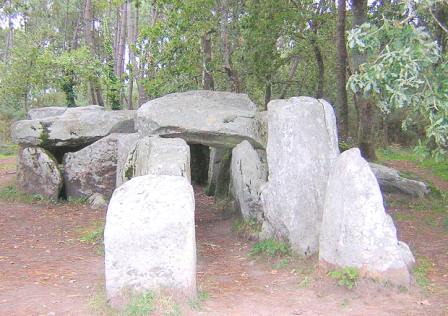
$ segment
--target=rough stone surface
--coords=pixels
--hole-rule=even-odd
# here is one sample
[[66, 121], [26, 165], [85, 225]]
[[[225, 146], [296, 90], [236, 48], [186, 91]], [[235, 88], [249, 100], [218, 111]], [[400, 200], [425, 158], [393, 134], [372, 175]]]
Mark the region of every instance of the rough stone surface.
[[247, 141], [244, 141], [234, 148], [232, 152], [231, 170], [232, 192], [234, 199], [235, 197], [236, 206], [241, 212], [243, 218], [248, 219], [252, 218], [261, 221], [263, 214], [263, 209], [261, 201], [261, 188], [266, 182], [267, 175], [260, 159], [256, 151]]
[[141, 106], [137, 112], [136, 126], [140, 134], [145, 136], [155, 134], [170, 137], [179, 137], [184, 139], [189, 143], [198, 143], [213, 147], [228, 147], [232, 148], [244, 140], [248, 140], [256, 147], [262, 147], [257, 132], [257, 124], [255, 117], [257, 110], [255, 104], [244, 94], [238, 94], [226, 92], [219, 92], [202, 90], [171, 94], [157, 99], [152, 100]]
[[222, 167], [223, 158], [227, 154], [230, 149], [221, 147], [211, 147], [210, 150], [208, 170], [207, 184], [207, 188], [206, 190], [208, 195], [214, 195], [220, 171]]
[[255, 117], [256, 121], [257, 134], [263, 146], [263, 148], [266, 148], [267, 144], [268, 136], [268, 111], [264, 111], [262, 112], [257, 112]]
[[44, 149], [36, 147], [29, 147], [27, 148], [19, 148], [17, 163], [17, 188], [22, 192], [29, 194], [38, 194], [51, 199], [57, 199], [63, 184], [63, 178], [56, 161], [52, 155]]
[[58, 116], [62, 115], [67, 109], [66, 107], [44, 107], [40, 108], [35, 108], [30, 110], [27, 114], [27, 119], [32, 120], [45, 118], [49, 117]]
[[423, 182], [409, 179], [402, 177], [397, 170], [381, 165], [373, 163], [369, 163], [370, 166], [379, 183], [380, 187], [383, 192], [396, 193], [403, 193], [409, 195], [418, 197], [422, 197], [429, 193], [429, 189], [427, 185]]
[[108, 204], [107, 200], [105, 196], [99, 193], [94, 193], [89, 197], [87, 201], [90, 207], [94, 209], [106, 209], [108, 205]]
[[386, 279], [400, 285], [409, 285], [410, 277], [408, 269], [414, 263], [414, 259], [407, 245], [397, 240], [396, 230], [391, 217], [385, 213], [381, 192], [376, 179], [367, 162], [362, 158], [358, 149], [354, 148], [342, 153], [335, 163], [329, 178], [325, 202], [325, 206], [320, 237], [319, 256], [320, 261], [342, 267], [357, 267], [364, 273], [370, 276], [382, 279]]
[[190, 149], [186, 142], [182, 139], [176, 138], [162, 138], [154, 136], [152, 137], [144, 137], [138, 140], [134, 148], [129, 153], [122, 171], [122, 180], [126, 181], [134, 177], [146, 175], [161, 175], [184, 176], [191, 182], [190, 161]]
[[155, 291], [162, 289], [175, 292], [189, 296], [195, 295], [196, 287], [196, 250], [194, 213], [195, 205], [193, 188], [185, 177], [175, 176], [155, 176], [150, 175], [133, 178], [115, 190], [108, 208], [104, 235], [105, 253], [105, 271], [107, 295], [113, 304], [120, 301], [124, 291], [140, 292]]
[[65, 188], [67, 197], [89, 197], [94, 193], [99, 193], [108, 198], [111, 196], [116, 185], [117, 151], [117, 140], [123, 134], [112, 134], [86, 147], [79, 151], [72, 153], [68, 153], [64, 155], [64, 172]]
[[67, 108], [62, 115], [30, 120], [24, 120], [16, 122], [12, 127], [11, 135], [14, 142], [20, 144], [28, 146], [39, 146], [47, 149], [51, 149], [59, 147], [76, 147], [88, 145], [112, 133], [134, 133], [134, 121], [135, 111], [107, 111], [102, 107], [93, 105], [91, 106], [72, 108]]
[[135, 133], [131, 134], [124, 134], [118, 138], [117, 143], [117, 169], [116, 188], [123, 184], [126, 180], [124, 170], [127, 159], [129, 154], [131, 150], [135, 150], [135, 147], [139, 138], [139, 133]]
[[267, 148], [267, 156], [269, 171], [269, 181], [262, 191], [262, 197], [266, 222], [263, 223], [263, 235], [285, 239], [290, 242], [292, 249], [301, 254], [310, 255], [318, 251], [318, 239], [322, 217], [327, 180], [333, 163], [339, 153], [337, 137], [335, 116], [331, 105], [325, 101], [307, 97], [297, 97], [286, 100], [273, 100], [268, 105], [268, 123], [269, 134]]

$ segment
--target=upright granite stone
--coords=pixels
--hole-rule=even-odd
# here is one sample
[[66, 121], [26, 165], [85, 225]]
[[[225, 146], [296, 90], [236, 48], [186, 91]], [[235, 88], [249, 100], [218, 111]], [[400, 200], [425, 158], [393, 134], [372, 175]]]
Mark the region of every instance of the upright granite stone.
[[193, 188], [185, 177], [175, 176], [157, 176], [150, 175], [133, 178], [115, 190], [108, 208], [104, 235], [105, 253], [105, 272], [107, 295], [113, 305], [120, 305], [127, 292], [140, 293], [163, 290], [189, 296], [195, 295], [196, 289], [196, 249], [194, 211], [195, 205]]
[[67, 107], [44, 107], [40, 108], [34, 108], [28, 111], [27, 115], [27, 119], [30, 120], [34, 120], [39, 119], [56, 116], [60, 116], [60, 115], [64, 114], [67, 109]]
[[125, 177], [125, 165], [128, 158], [129, 153], [134, 150], [138, 140], [139, 140], [139, 133], [133, 133], [131, 134], [123, 134], [123, 136], [119, 137], [117, 141], [117, 170], [116, 187], [118, 187], [124, 183], [127, 179]]
[[383, 192], [394, 193], [401, 193], [416, 197], [422, 197], [429, 193], [430, 191], [428, 187], [424, 182], [408, 179], [401, 176], [397, 170], [381, 165], [373, 163], [369, 163], [370, 166], [379, 183], [380, 187]]
[[47, 151], [41, 148], [33, 147], [24, 148], [20, 147], [17, 160], [17, 187], [19, 191], [29, 194], [38, 194], [51, 199], [57, 199], [63, 185], [63, 178], [58, 166], [58, 164], [54, 157]]
[[184, 139], [189, 143], [197, 143], [213, 147], [228, 147], [232, 148], [244, 140], [248, 140], [256, 147], [263, 147], [258, 138], [257, 127], [255, 117], [257, 110], [255, 104], [244, 94], [238, 94], [226, 92], [219, 92], [202, 90], [171, 94], [150, 101], [140, 107], [137, 112], [136, 127], [141, 135], [146, 136], [155, 134], [167, 137], [179, 137]]
[[263, 188], [262, 197], [266, 222], [263, 223], [263, 236], [281, 238], [290, 242], [292, 249], [301, 254], [310, 255], [317, 252], [319, 235], [324, 203], [327, 180], [333, 163], [339, 154], [335, 116], [331, 105], [325, 101], [307, 97], [296, 97], [286, 100], [273, 100], [268, 105], [268, 131], [267, 155], [269, 174], [269, 180], [267, 185]]
[[51, 150], [62, 147], [75, 148], [86, 146], [112, 133], [130, 133], [134, 132], [134, 121], [135, 111], [107, 111], [102, 107], [93, 105], [84, 107], [68, 108], [62, 114], [57, 116], [45, 117], [32, 120], [24, 120], [16, 122], [12, 127], [11, 135], [14, 142], [26, 146], [39, 146]]
[[144, 137], [138, 140], [134, 148], [130, 150], [123, 168], [121, 172], [121, 177], [124, 182], [134, 177], [146, 175], [161, 175], [184, 176], [190, 181], [191, 180], [190, 163], [190, 149], [186, 142], [182, 139], [176, 138], [161, 138], [157, 136], [151, 137]]
[[342, 267], [357, 267], [365, 274], [374, 278], [385, 279], [400, 285], [409, 285], [410, 279], [409, 269], [415, 261], [407, 245], [397, 240], [397, 233], [391, 217], [385, 213], [381, 192], [377, 181], [367, 162], [362, 158], [358, 149], [354, 148], [342, 153], [334, 165], [328, 181], [320, 239], [319, 258], [321, 262]]
[[220, 171], [222, 167], [223, 158], [227, 154], [230, 149], [222, 147], [211, 147], [210, 150], [208, 170], [207, 184], [206, 193], [209, 195], [214, 195], [217, 184]]
[[107, 199], [111, 196], [116, 185], [117, 153], [117, 145], [118, 139], [124, 134], [112, 134], [86, 147], [79, 151], [72, 153], [68, 153], [64, 155], [64, 172], [65, 188], [67, 197], [89, 197], [94, 193], [98, 193], [103, 194]]
[[267, 175], [260, 159], [256, 151], [247, 141], [244, 141], [234, 148], [232, 152], [231, 171], [232, 192], [237, 207], [245, 219], [255, 219], [260, 222], [263, 220], [263, 209], [261, 201], [261, 189], [267, 180]]

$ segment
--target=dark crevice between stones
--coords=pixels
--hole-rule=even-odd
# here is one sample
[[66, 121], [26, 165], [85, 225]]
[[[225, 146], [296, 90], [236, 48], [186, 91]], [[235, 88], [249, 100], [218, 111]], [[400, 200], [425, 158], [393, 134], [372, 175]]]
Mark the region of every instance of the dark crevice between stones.
[[204, 145], [198, 144], [189, 144], [190, 148], [190, 160], [191, 178], [192, 184], [203, 186], [207, 184], [209, 164], [210, 154], [210, 148]]

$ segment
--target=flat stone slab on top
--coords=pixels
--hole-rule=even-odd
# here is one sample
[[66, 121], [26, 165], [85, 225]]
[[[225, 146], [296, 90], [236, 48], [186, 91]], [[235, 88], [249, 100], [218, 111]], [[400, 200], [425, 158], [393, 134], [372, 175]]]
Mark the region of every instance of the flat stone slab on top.
[[254, 147], [259, 148], [263, 147], [258, 134], [257, 122], [255, 118], [257, 111], [256, 105], [244, 94], [201, 90], [170, 94], [150, 101], [141, 106], [137, 112], [136, 127], [141, 136], [146, 136], [155, 134], [164, 137], [178, 137], [192, 143], [199, 143], [207, 146], [232, 148], [244, 140], [248, 140]]
[[15, 123], [12, 127], [11, 135], [14, 142], [26, 146], [39, 146], [50, 150], [59, 147], [68, 147], [75, 148], [89, 145], [101, 138], [113, 133], [130, 133], [134, 132], [134, 121], [135, 111], [108, 111], [99, 106], [91, 105], [91, 106], [68, 108], [61, 114], [54, 113], [48, 114], [49, 110], [43, 108], [35, 111], [29, 116], [37, 118], [30, 120], [22, 120]]

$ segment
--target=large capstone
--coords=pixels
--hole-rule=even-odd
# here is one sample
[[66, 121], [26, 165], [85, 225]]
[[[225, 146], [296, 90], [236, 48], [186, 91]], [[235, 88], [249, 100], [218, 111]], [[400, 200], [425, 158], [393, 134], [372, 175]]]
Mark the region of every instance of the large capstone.
[[67, 109], [66, 107], [44, 107], [40, 108], [34, 108], [28, 111], [27, 115], [27, 119], [30, 120], [34, 120], [39, 119], [56, 116], [60, 116], [60, 115], [64, 114]]
[[[26, 146], [39, 146], [48, 149], [52, 151], [62, 147], [75, 148], [86, 146], [112, 133], [130, 133], [134, 132], [134, 121], [135, 111], [107, 111], [102, 107], [93, 105], [84, 107], [67, 108], [62, 115], [39, 118], [31, 120], [22, 120], [15, 123], [12, 127], [11, 135], [14, 142]], [[29, 116], [36, 117], [33, 113]]]
[[125, 134], [117, 140], [117, 170], [116, 187], [118, 187], [126, 181], [125, 176], [125, 167], [128, 156], [131, 151], [134, 150], [138, 140], [139, 140], [139, 133], [133, 133], [131, 134]]
[[194, 296], [196, 289], [196, 249], [194, 211], [195, 205], [193, 188], [185, 177], [175, 176], [157, 176], [149, 175], [134, 178], [116, 189], [109, 204], [107, 215], [104, 235], [105, 253], [105, 271], [107, 295], [113, 305], [119, 305], [127, 291], [139, 293], [151, 291], [157, 292], [162, 289], [189, 296]]
[[427, 185], [423, 182], [405, 178], [401, 176], [397, 170], [381, 165], [373, 163], [369, 163], [370, 166], [379, 183], [380, 187], [383, 192], [392, 193], [400, 193], [416, 197], [422, 197], [429, 193], [429, 189]]
[[146, 175], [163, 175], [182, 176], [187, 178], [189, 182], [191, 178], [190, 165], [190, 148], [184, 140], [179, 138], [161, 138], [156, 135], [151, 137], [144, 137], [138, 140], [134, 148], [129, 151], [126, 161], [121, 171], [121, 181], [124, 182], [129, 180], [134, 177]]
[[244, 94], [224, 92], [206, 91], [205, 90], [171, 94], [150, 101], [141, 106], [137, 112], [136, 127], [141, 135], [146, 136], [155, 134], [167, 137], [179, 137], [184, 139], [189, 143], [197, 143], [213, 147], [228, 147], [232, 148], [244, 140], [248, 140], [256, 147], [263, 147], [258, 135], [257, 121], [254, 119], [257, 111], [255, 104]]
[[409, 268], [414, 262], [414, 258], [407, 245], [398, 241], [395, 227], [391, 217], [385, 213], [382, 196], [378, 183], [368, 164], [361, 156], [359, 150], [355, 148], [342, 153], [334, 165], [329, 178], [325, 201], [323, 218], [320, 237], [319, 258], [321, 262], [342, 267], [357, 267], [364, 273], [374, 278], [385, 279], [400, 285], [409, 285], [410, 279]]
[[64, 172], [65, 188], [67, 197], [84, 197], [88, 198], [94, 193], [100, 193], [107, 198], [111, 196], [116, 186], [117, 152], [117, 143], [119, 138], [126, 134], [112, 134], [76, 152], [64, 154]]
[[263, 224], [263, 236], [277, 237], [289, 241], [294, 251], [306, 255], [310, 255], [318, 251], [318, 241], [323, 209], [327, 180], [333, 163], [339, 154], [335, 116], [331, 105], [325, 101], [307, 97], [295, 97], [287, 100], [273, 100], [268, 105], [268, 130], [267, 157], [269, 173], [269, 180], [262, 193], [265, 217], [266, 221]]
[[38, 194], [51, 199], [57, 199], [63, 185], [63, 178], [58, 166], [56, 159], [47, 151], [41, 148], [35, 147], [30, 147], [24, 148], [20, 147], [17, 160], [17, 187], [19, 191], [29, 194]]
[[232, 193], [235, 200], [236, 206], [241, 212], [244, 219], [255, 219], [259, 222], [261, 222], [263, 217], [263, 209], [261, 201], [261, 188], [266, 182], [267, 178], [266, 169], [263, 165], [255, 149], [246, 141], [244, 141], [234, 148], [232, 152], [231, 171]]

